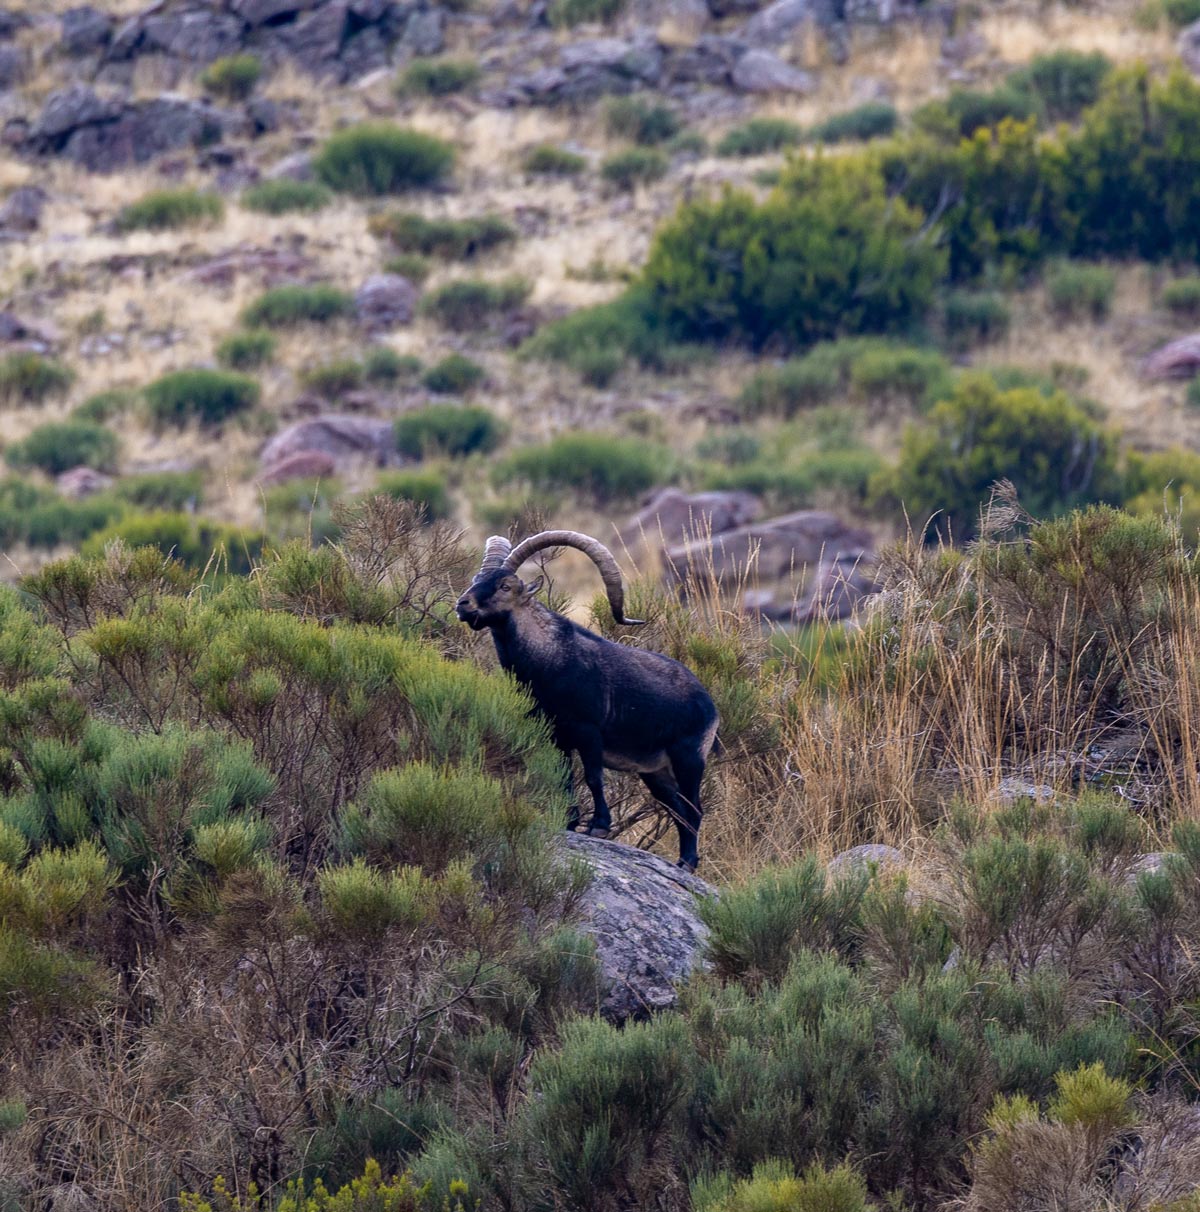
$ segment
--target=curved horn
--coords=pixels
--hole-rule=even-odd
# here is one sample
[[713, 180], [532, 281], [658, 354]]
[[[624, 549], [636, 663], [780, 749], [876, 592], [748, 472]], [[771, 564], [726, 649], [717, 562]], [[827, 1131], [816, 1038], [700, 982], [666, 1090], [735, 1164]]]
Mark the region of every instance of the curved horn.
[[624, 618], [624, 596], [621, 572], [611, 552], [599, 541], [582, 533], [568, 530], [548, 530], [527, 538], [514, 548], [504, 561], [504, 569], [513, 574], [533, 555], [546, 548], [568, 546], [580, 550], [590, 557], [600, 571], [615, 621], [622, 625], [641, 625], [645, 620]]
[[495, 571], [501, 568], [512, 549], [512, 545], [507, 538], [497, 535], [493, 535], [486, 540], [484, 553], [480, 569], [476, 575], [476, 579]]

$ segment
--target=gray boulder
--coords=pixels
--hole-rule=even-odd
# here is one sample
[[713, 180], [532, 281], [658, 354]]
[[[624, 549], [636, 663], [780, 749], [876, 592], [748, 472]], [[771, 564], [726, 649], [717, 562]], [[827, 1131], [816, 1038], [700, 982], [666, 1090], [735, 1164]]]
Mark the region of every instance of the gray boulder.
[[258, 483], [265, 485], [276, 485], [299, 479], [314, 479], [331, 477], [336, 473], [337, 465], [333, 457], [325, 452], [317, 451], [301, 451], [284, 458], [264, 469], [258, 478]]
[[1182, 62], [1193, 75], [1200, 75], [1200, 21], [1196, 21], [1186, 27], [1177, 35], [1176, 48]]
[[894, 847], [882, 844], [862, 844], [836, 854], [827, 865], [830, 874], [843, 875], [872, 868], [882, 871], [906, 867], [908, 862], [903, 853]]
[[677, 868], [667, 860], [634, 847], [566, 832], [562, 840], [568, 854], [584, 862], [591, 870], [593, 878], [581, 902], [581, 930], [595, 941], [601, 973], [601, 1015], [615, 1023], [641, 1019], [676, 1004], [676, 986], [694, 969], [704, 964], [704, 948], [709, 932], [697, 913], [697, 898], [715, 895], [715, 890], [704, 881]]
[[285, 460], [301, 453], [324, 453], [339, 463], [346, 461], [359, 462], [364, 460], [383, 465], [393, 460], [395, 455], [392, 425], [388, 420], [337, 414], [327, 414], [294, 423], [273, 436], [265, 445], [260, 454], [260, 465], [268, 471]]
[[256, 27], [281, 18], [293, 17], [316, 6], [319, 0], [233, 0], [231, 7], [233, 12], [251, 27]]
[[754, 49], [745, 53], [734, 65], [731, 78], [733, 85], [741, 91], [755, 93], [786, 92], [800, 94], [809, 94], [816, 88], [816, 81], [810, 73], [786, 63], [775, 54], [761, 49]]
[[115, 99], [99, 97], [95, 92], [85, 86], [76, 84], [50, 94], [40, 114], [29, 129], [29, 142], [39, 150], [58, 150], [71, 134], [83, 127], [104, 122], [115, 121], [121, 112], [121, 103]]
[[876, 579], [873, 559], [868, 553], [851, 551], [820, 563], [805, 596], [792, 613], [791, 621], [802, 625], [820, 620], [841, 621], [852, 617], [868, 598], [880, 592], [882, 587]]
[[361, 324], [370, 331], [383, 331], [409, 323], [413, 316], [419, 292], [409, 280], [399, 275], [383, 273], [374, 275], [367, 279], [355, 293], [356, 316]]
[[761, 581], [800, 577], [807, 570], [814, 571], [822, 561], [850, 557], [860, 558], [872, 548], [872, 538], [867, 530], [847, 524], [835, 515], [824, 511], [805, 510], [746, 525], [708, 539], [699, 539], [669, 548], [665, 555], [679, 576], [692, 568], [707, 569], [711, 566], [718, 580], [724, 583], [735, 582], [743, 576], [748, 566], [753, 565]]
[[61, 18], [61, 39], [59, 45], [62, 52], [70, 56], [82, 56], [103, 50], [112, 38], [114, 23], [112, 16], [89, 5], [85, 5], [67, 10]]
[[41, 215], [47, 199], [45, 191], [36, 186], [21, 186], [14, 190], [0, 206], [0, 233], [15, 234], [22, 234], [37, 230], [40, 225]]
[[620, 531], [622, 545], [631, 550], [643, 547], [671, 546], [726, 532], [755, 521], [762, 512], [761, 502], [751, 493], [735, 491], [717, 491], [689, 494], [673, 487], [656, 492], [637, 514]]
[[341, 67], [338, 61], [347, 33], [348, 5], [345, 0], [334, 0], [334, 2], [304, 14], [291, 26], [281, 27], [279, 36], [282, 45], [301, 68], [313, 75], [341, 78]]
[[63, 472], [56, 477], [55, 483], [58, 490], [63, 496], [76, 500], [84, 499], [107, 489], [114, 483], [113, 477], [86, 466], [79, 466]]
[[777, 45], [789, 38], [814, 16], [813, 0], [776, 0], [772, 4], [754, 15], [741, 27], [737, 34], [741, 40], [755, 47], [767, 47]]
[[440, 54], [445, 47], [445, 19], [443, 11], [437, 8], [413, 13], [405, 24], [401, 42], [403, 47], [414, 56], [427, 56]]
[[13, 88], [22, 83], [28, 74], [29, 66], [29, 61], [27, 53], [22, 47], [10, 46], [0, 46], [0, 90], [5, 90]]
[[1164, 379], [1189, 379], [1200, 373], [1200, 333], [1194, 333], [1172, 341], [1161, 347], [1143, 361], [1141, 371], [1143, 377], [1153, 380]]

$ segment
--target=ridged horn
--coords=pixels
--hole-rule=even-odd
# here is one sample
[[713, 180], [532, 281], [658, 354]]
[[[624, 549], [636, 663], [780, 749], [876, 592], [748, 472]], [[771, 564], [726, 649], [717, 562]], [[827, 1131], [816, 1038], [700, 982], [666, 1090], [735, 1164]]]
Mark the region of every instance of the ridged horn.
[[501, 568], [512, 549], [512, 545], [505, 536], [493, 535], [486, 540], [484, 554], [480, 568], [476, 576], [476, 580]]
[[617, 623], [625, 625], [641, 625], [645, 620], [625, 618], [624, 613], [624, 596], [621, 572], [611, 552], [596, 539], [582, 533], [568, 530], [548, 530], [525, 539], [508, 553], [503, 566], [506, 572], [515, 573], [533, 554], [550, 547], [571, 547], [586, 553], [597, 567], [603, 580], [614, 619]]

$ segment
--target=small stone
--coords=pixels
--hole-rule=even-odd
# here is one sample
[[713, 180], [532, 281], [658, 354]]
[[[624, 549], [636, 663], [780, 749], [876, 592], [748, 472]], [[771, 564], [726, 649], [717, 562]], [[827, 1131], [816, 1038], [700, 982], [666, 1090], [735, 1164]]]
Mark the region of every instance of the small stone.
[[418, 296], [417, 290], [408, 279], [396, 274], [377, 274], [367, 279], [355, 294], [355, 309], [360, 323], [370, 331], [379, 331], [393, 328], [409, 323], [413, 316]]
[[863, 844], [839, 853], [830, 860], [828, 867], [830, 874], [847, 875], [856, 871], [873, 868], [881, 871], [907, 866], [907, 860], [900, 850], [884, 844]]
[[109, 488], [114, 482], [113, 477], [86, 466], [79, 466], [57, 475], [55, 483], [59, 492], [70, 499], [79, 500], [92, 496]]
[[760, 93], [785, 92], [801, 94], [811, 93], [816, 88], [816, 82], [811, 74], [787, 63], [772, 53], [764, 50], [751, 50], [742, 56], [733, 67], [732, 80], [735, 87], [745, 92]]
[[405, 26], [401, 41], [404, 48], [413, 55], [422, 57], [439, 54], [445, 47], [444, 14], [439, 8], [411, 14]]
[[36, 186], [22, 186], [14, 190], [0, 207], [0, 230], [15, 233], [27, 233], [37, 230], [40, 224], [41, 216], [47, 197], [44, 190]]

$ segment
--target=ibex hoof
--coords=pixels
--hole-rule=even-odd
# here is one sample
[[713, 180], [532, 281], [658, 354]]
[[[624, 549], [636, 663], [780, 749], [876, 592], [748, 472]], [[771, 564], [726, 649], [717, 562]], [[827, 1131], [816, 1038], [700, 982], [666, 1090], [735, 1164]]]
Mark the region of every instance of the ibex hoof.
[[694, 873], [698, 864], [698, 858], [695, 863], [690, 863], [680, 858], [676, 863], [676, 867], [688, 873]]
[[610, 836], [610, 830], [606, 828], [593, 827], [586, 829], [587, 836], [600, 839], [608, 839]]

